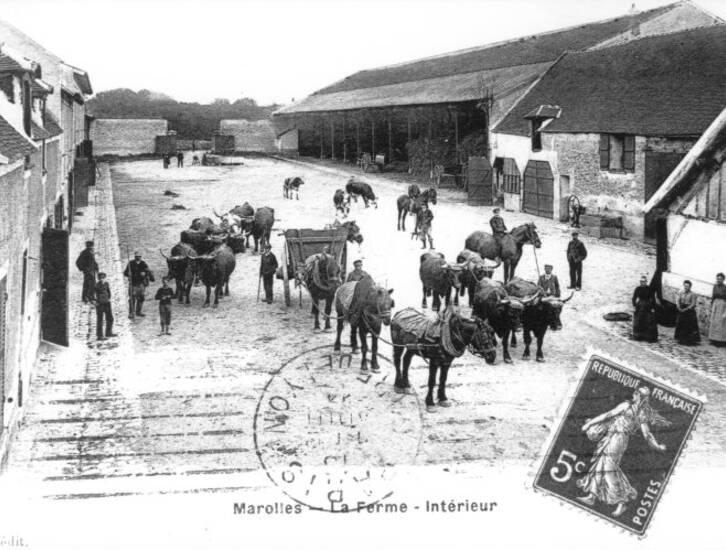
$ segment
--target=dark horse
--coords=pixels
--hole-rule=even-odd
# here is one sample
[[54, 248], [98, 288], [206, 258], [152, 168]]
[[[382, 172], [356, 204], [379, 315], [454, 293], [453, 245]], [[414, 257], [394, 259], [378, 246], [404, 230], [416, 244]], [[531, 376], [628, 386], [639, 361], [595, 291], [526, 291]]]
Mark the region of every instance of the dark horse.
[[534, 223], [527, 223], [513, 229], [502, 237], [501, 242], [497, 241], [492, 235], [482, 231], [475, 231], [465, 240], [465, 248], [478, 253], [483, 258], [502, 261], [504, 265], [504, 282], [507, 282], [513, 278], [516, 267], [522, 255], [522, 248], [525, 243], [533, 244], [535, 248], [541, 248], [541, 242]]
[[[429, 364], [428, 391], [426, 398], [427, 412], [436, 412], [433, 396], [433, 389], [436, 384], [436, 373], [440, 370], [437, 398], [440, 406], [447, 407], [451, 405], [446, 396], [445, 388], [449, 368], [454, 359], [462, 355], [467, 348], [475, 355], [483, 357], [488, 364], [492, 364], [496, 358], [496, 339], [493, 329], [484, 321], [476, 319], [466, 319], [450, 307], [435, 321], [429, 319], [423, 314], [412, 308], [406, 308], [395, 315], [391, 323], [391, 338], [394, 345], [393, 355], [396, 374], [394, 389], [397, 393], [412, 393], [408, 375], [410, 363], [414, 355], [418, 355], [427, 360]], [[403, 368], [401, 368], [401, 359], [403, 355]]]
[[407, 214], [412, 214], [416, 216], [416, 226], [413, 234], [416, 235], [418, 231], [418, 214], [420, 213], [422, 204], [437, 204], [437, 190], [431, 187], [422, 193], [412, 196], [412, 191], [410, 187], [408, 194], [399, 196], [397, 200], [397, 230], [406, 230], [405, 226], [405, 222]]
[[313, 255], [306, 259], [304, 268], [298, 274], [296, 278], [304, 283], [310, 293], [312, 300], [312, 313], [314, 317], [314, 329], [320, 329], [318, 304], [319, 300], [325, 300], [325, 329], [331, 329], [330, 316], [332, 304], [336, 291], [341, 284], [340, 265], [334, 256], [325, 251], [318, 254]]
[[386, 289], [375, 284], [370, 277], [365, 277], [359, 281], [345, 283], [338, 288], [335, 297], [335, 305], [337, 317], [337, 334], [334, 346], [334, 351], [340, 351], [341, 343], [341, 335], [346, 319], [350, 324], [350, 343], [353, 353], [357, 353], [357, 333], [360, 337], [362, 357], [361, 362], [361, 370], [367, 370], [367, 334], [371, 333], [371, 371], [376, 372], [380, 371], [377, 359], [378, 338], [380, 334], [381, 324], [390, 325], [391, 319], [391, 311], [395, 304], [391, 296], [393, 289]]

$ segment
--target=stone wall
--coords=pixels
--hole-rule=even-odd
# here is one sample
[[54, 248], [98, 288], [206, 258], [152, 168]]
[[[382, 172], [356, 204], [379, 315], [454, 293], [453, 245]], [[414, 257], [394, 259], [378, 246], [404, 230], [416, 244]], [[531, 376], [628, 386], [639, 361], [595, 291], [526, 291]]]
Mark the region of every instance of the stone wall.
[[244, 152], [269, 153], [277, 153], [275, 132], [271, 121], [267, 120], [250, 121], [242, 119], [237, 120], [220, 120], [220, 134], [225, 135], [232, 135], [235, 139], [235, 151]]
[[91, 138], [94, 144], [94, 154], [98, 156], [105, 155], [116, 155], [123, 156], [143, 154], [153, 154], [155, 150], [155, 139], [157, 135], [167, 135], [168, 121], [161, 119], [97, 119], [92, 122], [91, 131]]

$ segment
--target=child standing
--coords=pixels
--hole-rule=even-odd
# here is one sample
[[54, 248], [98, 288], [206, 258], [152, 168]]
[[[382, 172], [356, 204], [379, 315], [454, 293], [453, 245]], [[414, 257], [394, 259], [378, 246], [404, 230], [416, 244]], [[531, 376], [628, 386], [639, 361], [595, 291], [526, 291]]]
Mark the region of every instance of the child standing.
[[159, 300], [159, 309], [161, 330], [160, 335], [170, 335], [169, 329], [171, 318], [171, 309], [172, 299], [176, 293], [168, 285], [167, 277], [162, 278], [162, 286], [157, 291], [154, 299]]

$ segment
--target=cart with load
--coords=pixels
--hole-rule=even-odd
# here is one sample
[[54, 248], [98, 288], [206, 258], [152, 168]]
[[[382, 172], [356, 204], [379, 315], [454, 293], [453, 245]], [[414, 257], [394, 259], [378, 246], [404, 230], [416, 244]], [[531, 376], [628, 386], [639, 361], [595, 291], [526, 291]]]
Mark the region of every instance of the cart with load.
[[286, 306], [291, 306], [291, 297], [289, 283], [290, 279], [295, 279], [298, 272], [305, 267], [306, 259], [313, 255], [326, 251], [336, 257], [341, 267], [341, 277], [344, 281], [346, 277], [347, 255], [347, 242], [348, 230], [344, 227], [327, 229], [289, 229], [284, 231], [285, 241], [282, 256], [281, 275]]

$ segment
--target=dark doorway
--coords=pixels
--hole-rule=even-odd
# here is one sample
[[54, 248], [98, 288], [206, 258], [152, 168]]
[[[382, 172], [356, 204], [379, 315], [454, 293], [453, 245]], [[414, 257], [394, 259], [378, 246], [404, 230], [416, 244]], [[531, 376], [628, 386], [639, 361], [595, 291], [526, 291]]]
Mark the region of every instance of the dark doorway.
[[7, 277], [3, 277], [0, 281], [0, 433], [2, 433], [2, 428], [4, 424], [4, 406], [1, 405], [5, 402], [5, 394], [4, 390], [5, 374], [6, 336], [6, 329], [5, 325], [6, 309]]
[[656, 270], [659, 272], [663, 272], [668, 271], [669, 267], [668, 235], [667, 230], [667, 219], [664, 215], [656, 218], [654, 223], [656, 239]]
[[[683, 153], [646, 151], [645, 156], [644, 179], [644, 202], [647, 202], [660, 187], [671, 173], [685, 156]], [[651, 213], [645, 214], [644, 225], [644, 240], [651, 243], [655, 242], [656, 236], [656, 215]]]
[[42, 340], [63, 346], [68, 346], [68, 291], [69, 235], [67, 231], [55, 229], [44, 229], [42, 236], [42, 262], [41, 285], [42, 289], [41, 328]]
[[475, 205], [491, 205], [493, 202], [492, 190], [493, 184], [493, 175], [492, 168], [487, 158], [483, 156], [479, 157], [471, 156], [468, 161], [467, 177], [468, 191], [467, 203]]
[[68, 226], [69, 232], [72, 228], [75, 212], [75, 192], [74, 187], [75, 183], [73, 170], [68, 172]]

